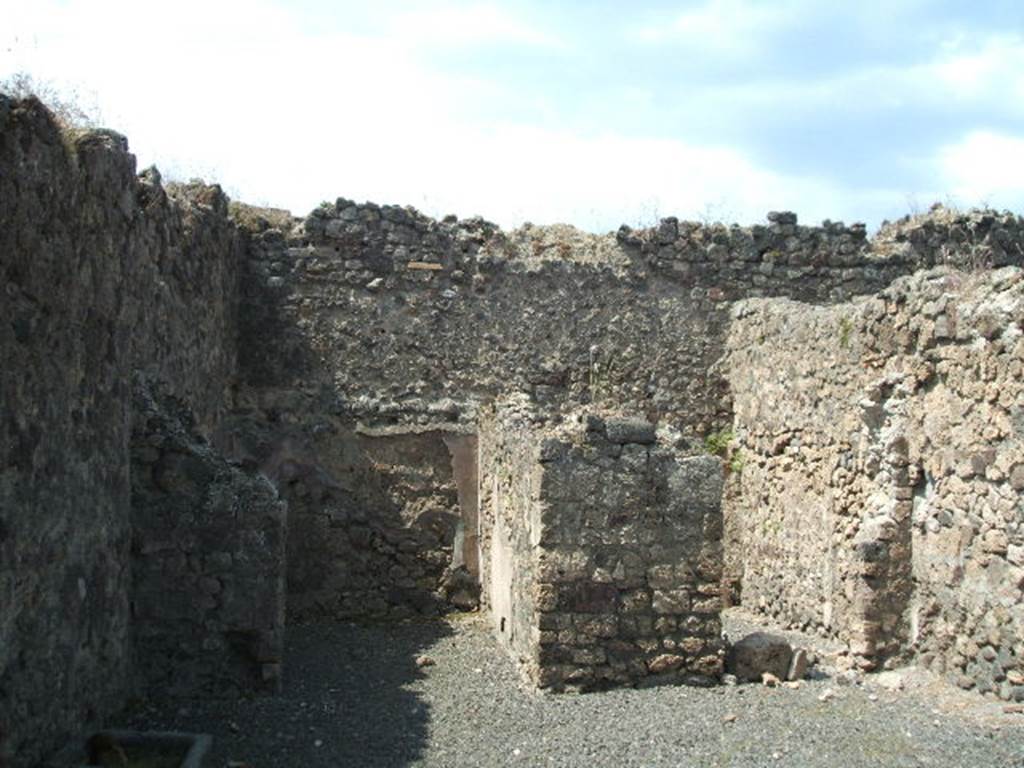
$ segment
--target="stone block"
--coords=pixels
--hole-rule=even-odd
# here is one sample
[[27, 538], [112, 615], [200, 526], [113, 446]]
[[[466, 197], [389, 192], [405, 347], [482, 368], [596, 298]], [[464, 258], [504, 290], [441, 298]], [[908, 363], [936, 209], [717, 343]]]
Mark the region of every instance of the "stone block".
[[577, 582], [567, 592], [564, 606], [566, 610], [576, 613], [613, 613], [616, 608], [618, 597], [618, 589], [611, 583]]
[[652, 674], [660, 674], [679, 669], [686, 661], [685, 657], [674, 654], [661, 654], [648, 661], [648, 671]]
[[787, 640], [780, 636], [762, 632], [756, 632], [746, 636], [732, 645], [727, 654], [726, 669], [740, 680], [751, 682], [760, 682], [764, 673], [770, 673], [780, 679], [787, 679], [793, 656], [793, 650]]
[[657, 614], [670, 614], [675, 615], [687, 613], [690, 609], [690, 595], [687, 589], [663, 590], [656, 589], [653, 591], [651, 603], [653, 611]]
[[654, 425], [644, 419], [620, 417], [605, 418], [605, 431], [607, 438], [610, 442], [621, 444], [632, 443], [647, 445], [655, 443], [656, 435]]

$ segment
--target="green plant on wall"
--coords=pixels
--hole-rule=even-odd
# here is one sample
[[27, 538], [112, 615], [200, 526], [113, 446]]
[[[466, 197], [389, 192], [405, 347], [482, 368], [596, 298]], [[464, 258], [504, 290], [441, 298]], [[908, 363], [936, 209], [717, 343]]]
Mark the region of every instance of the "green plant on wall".
[[704, 447], [706, 452], [724, 459], [728, 452], [730, 445], [735, 438], [731, 430], [726, 429], [710, 433], [704, 438]]
[[722, 460], [727, 471], [736, 474], [740, 474], [744, 468], [746, 459], [741, 449], [735, 446], [735, 435], [731, 430], [723, 429], [708, 434], [704, 439], [704, 448], [707, 453], [718, 457]]
[[736, 448], [733, 452], [729, 462], [729, 467], [730, 471], [736, 474], [740, 474], [742, 471], [745, 464], [745, 457], [740, 449]]
[[844, 349], [848, 348], [853, 327], [853, 321], [848, 317], [845, 316], [840, 318], [839, 323], [839, 340], [840, 346]]

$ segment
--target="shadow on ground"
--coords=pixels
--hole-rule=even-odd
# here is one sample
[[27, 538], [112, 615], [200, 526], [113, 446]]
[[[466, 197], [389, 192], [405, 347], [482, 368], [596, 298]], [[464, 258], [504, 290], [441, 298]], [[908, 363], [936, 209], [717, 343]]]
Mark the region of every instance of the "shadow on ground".
[[425, 674], [415, 661], [439, 640], [452, 634], [452, 629], [442, 620], [397, 624], [393, 628], [347, 624], [307, 624], [287, 628], [284, 685], [281, 696], [241, 700], [178, 702], [153, 707], [139, 714], [134, 725], [151, 728], [202, 731], [214, 735], [214, 746], [204, 765], [217, 768], [236, 763], [257, 768], [283, 768], [287, 766], [403, 766], [422, 758], [427, 745], [431, 709], [409, 686]]

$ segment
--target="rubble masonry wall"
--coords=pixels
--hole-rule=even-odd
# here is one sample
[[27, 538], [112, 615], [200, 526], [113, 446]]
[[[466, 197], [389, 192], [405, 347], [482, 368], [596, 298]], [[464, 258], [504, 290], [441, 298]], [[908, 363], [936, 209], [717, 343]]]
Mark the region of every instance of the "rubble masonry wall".
[[528, 678], [543, 688], [587, 690], [612, 686], [661, 682], [713, 683], [722, 671], [720, 611], [722, 466], [716, 457], [683, 457], [657, 437], [653, 426], [642, 418], [580, 414], [552, 423], [513, 404], [501, 404], [481, 427], [481, 560], [486, 563], [484, 591], [500, 638], [520, 661]]
[[992, 271], [934, 270], [901, 279], [874, 297], [824, 308], [784, 301], [752, 301], [738, 304], [730, 337], [729, 374], [736, 416], [738, 492], [730, 496], [726, 513], [729, 543], [741, 560], [743, 602], [785, 622], [843, 638], [869, 665], [910, 657], [968, 687], [1014, 699], [1024, 698], [1024, 495], [1024, 276], [1018, 267]]
[[137, 670], [150, 660], [139, 654], [133, 638], [146, 624], [132, 613], [133, 580], [132, 553], [140, 526], [131, 502], [132, 382], [137, 378], [160, 381], [194, 413], [199, 429], [210, 430], [222, 415], [235, 368], [237, 288], [243, 242], [227, 214], [227, 201], [218, 188], [195, 185], [164, 189], [153, 171], [138, 177], [123, 137], [107, 131], [79, 132], [59, 127], [43, 105], [33, 99], [15, 101], [0, 95], [0, 386], [0, 691], [0, 762], [34, 766], [76, 730], [109, 717], [137, 687]]

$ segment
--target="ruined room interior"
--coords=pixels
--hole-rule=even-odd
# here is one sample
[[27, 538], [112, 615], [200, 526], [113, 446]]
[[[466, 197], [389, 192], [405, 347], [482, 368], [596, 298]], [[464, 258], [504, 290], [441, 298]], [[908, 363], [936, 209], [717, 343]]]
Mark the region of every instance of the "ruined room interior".
[[562, 225], [503, 231], [482, 218], [433, 220], [412, 209], [337, 199], [303, 216], [230, 202], [217, 186], [164, 184], [155, 168], [138, 172], [124, 138], [107, 130], [66, 136], [40, 101], [0, 98], [0, 262], [3, 275], [0, 389], [0, 764], [34, 766], [84, 731], [111, 721], [133, 697], [274, 696], [281, 686], [287, 625], [322, 621], [404, 622], [478, 611], [492, 624], [495, 654], [509, 653], [529, 686], [558, 693], [673, 684], [720, 686], [729, 650], [720, 615], [730, 605], [845, 646], [854, 669], [871, 674], [912, 662], [976, 694], [1006, 703], [1024, 700], [1024, 333], [1024, 220], [1011, 213], [934, 211], [887, 225], [869, 239], [863, 225], [803, 225], [785, 211], [746, 227], [662, 219], [652, 227], [594, 236]]

